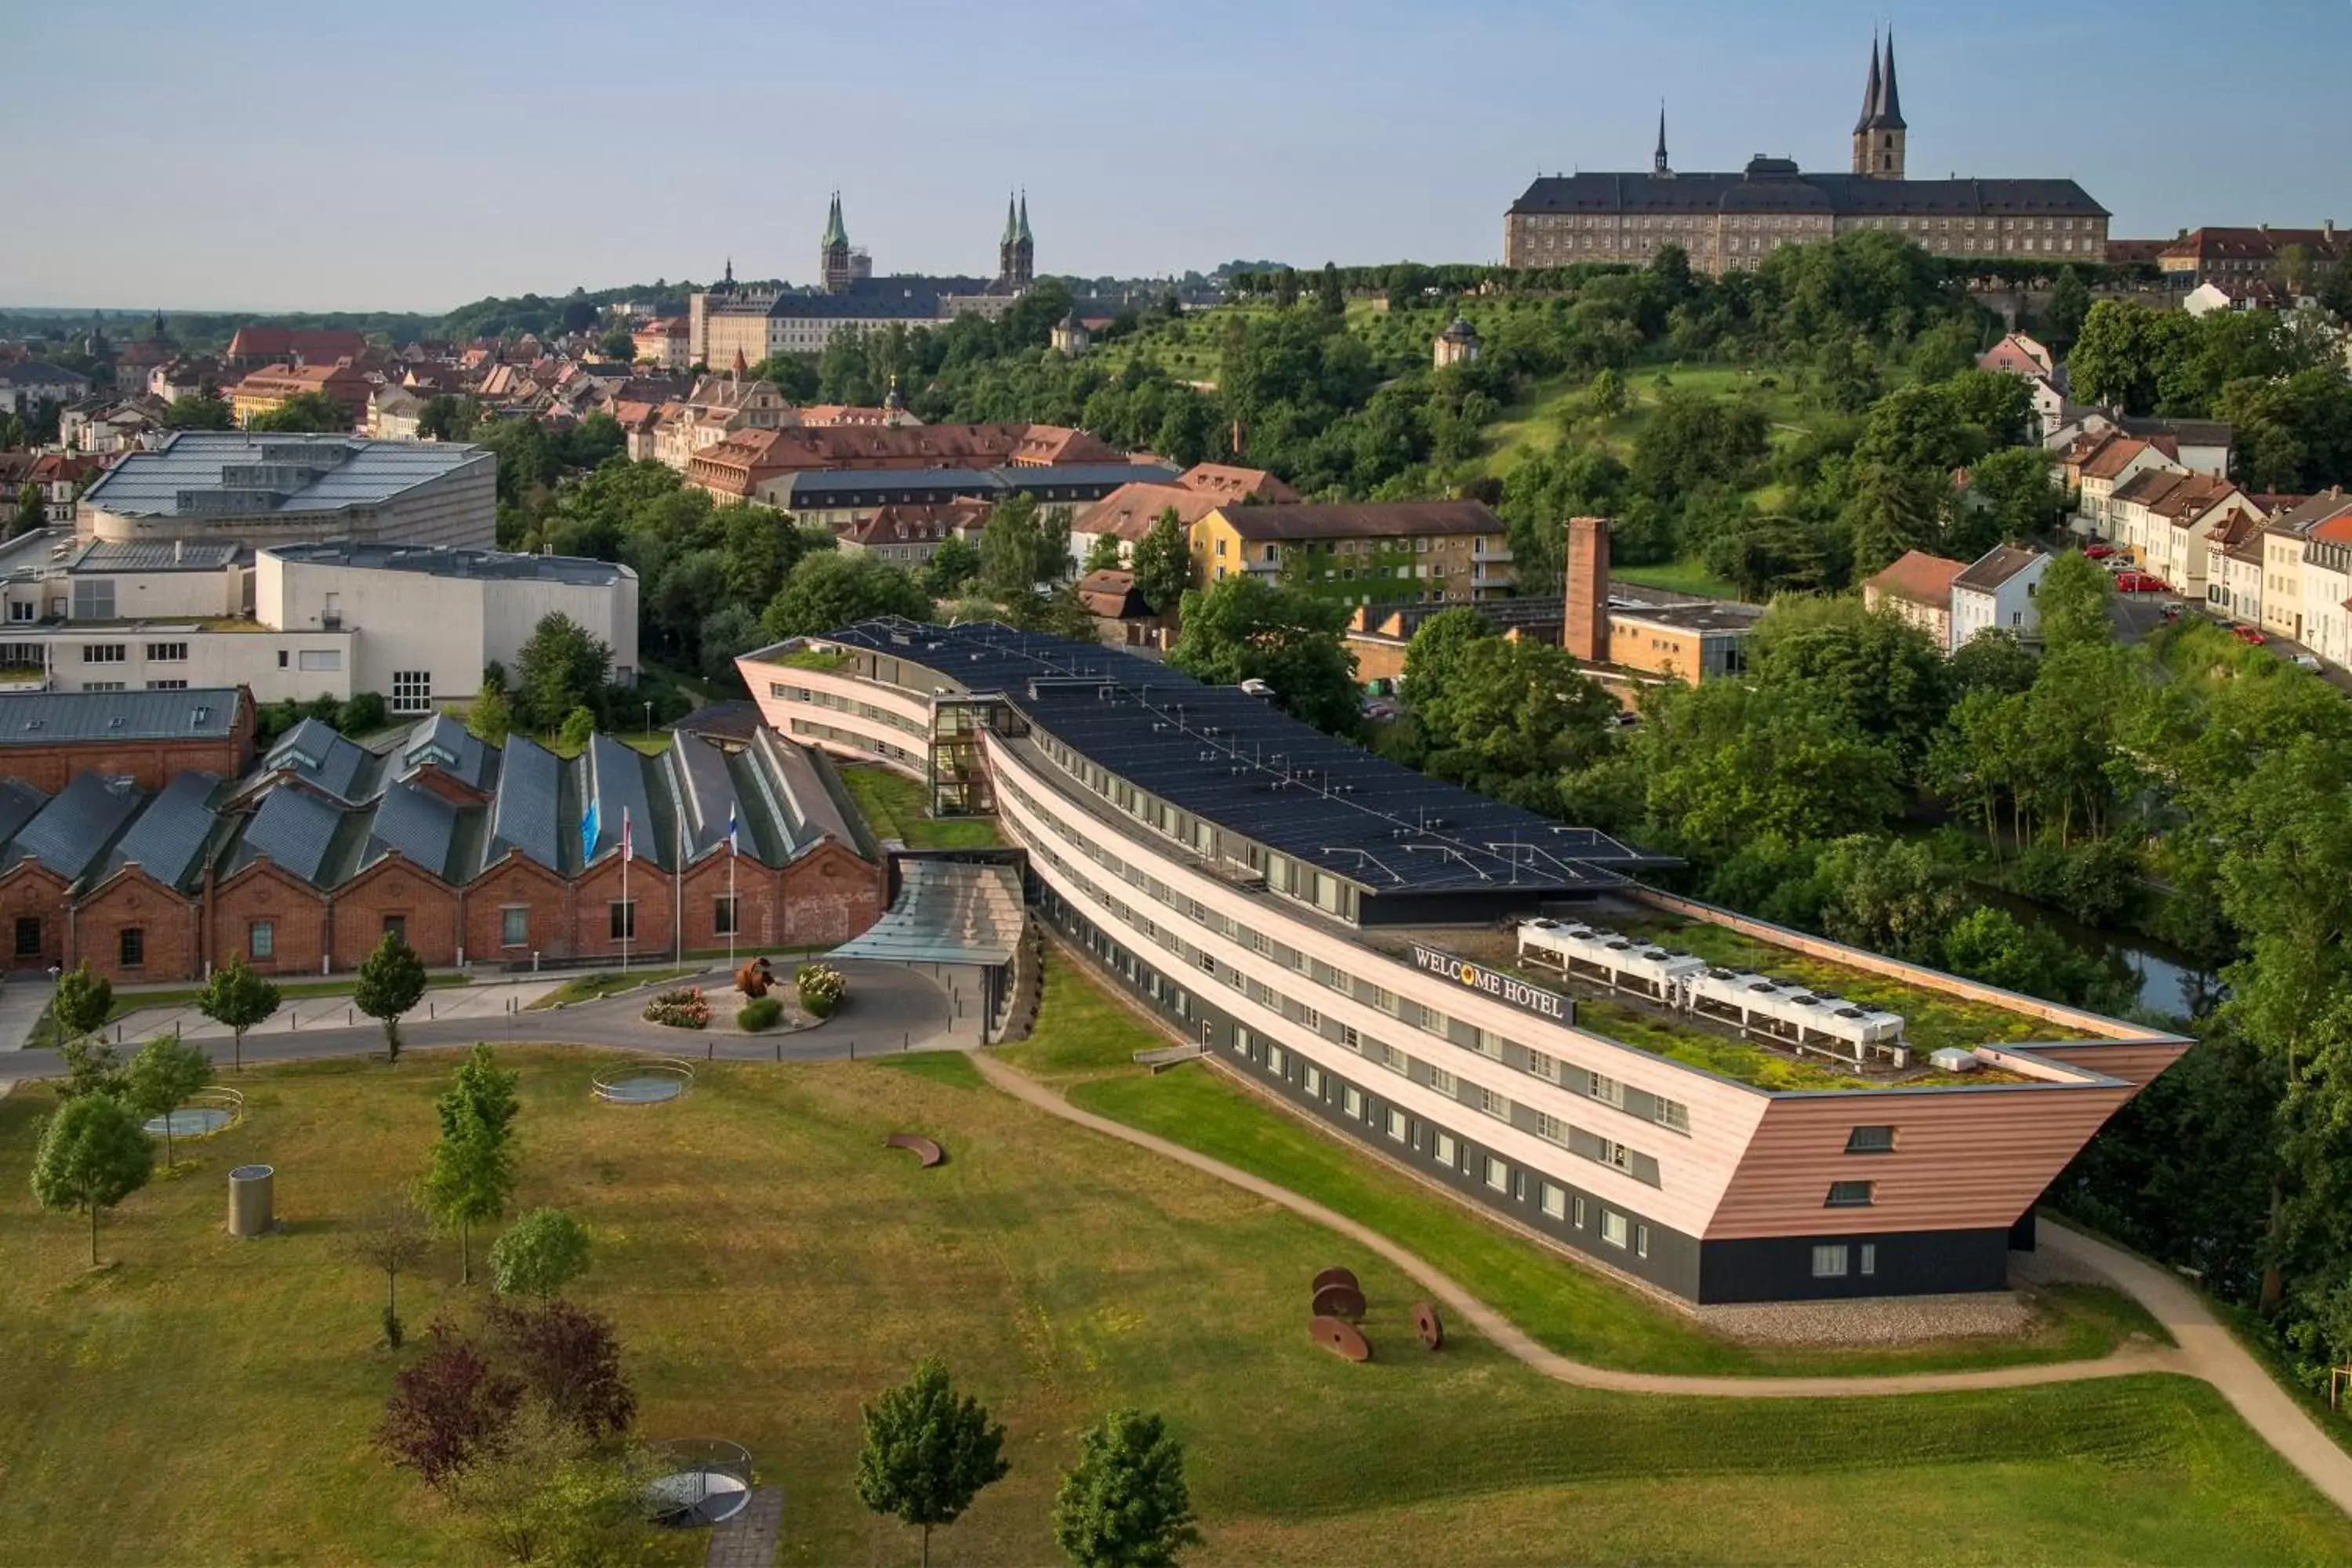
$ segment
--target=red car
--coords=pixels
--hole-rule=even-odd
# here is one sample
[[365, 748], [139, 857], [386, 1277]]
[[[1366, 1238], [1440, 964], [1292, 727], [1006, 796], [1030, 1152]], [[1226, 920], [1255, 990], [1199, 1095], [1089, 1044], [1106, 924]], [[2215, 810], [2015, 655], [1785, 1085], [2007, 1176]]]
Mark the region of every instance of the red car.
[[2249, 626], [2240, 625], [2231, 627], [2231, 635], [2238, 640], [2250, 646], [2263, 646], [2267, 639], [2261, 632]]
[[2105, 543], [2093, 543], [2084, 548], [2082, 552], [2085, 558], [2093, 560], [2104, 560], [2115, 555], [2116, 552], [2116, 547]]
[[2168, 593], [2171, 591], [2168, 584], [2160, 579], [2144, 572], [2133, 570], [2118, 573], [2114, 580], [2116, 592], [2126, 594], [2152, 593]]

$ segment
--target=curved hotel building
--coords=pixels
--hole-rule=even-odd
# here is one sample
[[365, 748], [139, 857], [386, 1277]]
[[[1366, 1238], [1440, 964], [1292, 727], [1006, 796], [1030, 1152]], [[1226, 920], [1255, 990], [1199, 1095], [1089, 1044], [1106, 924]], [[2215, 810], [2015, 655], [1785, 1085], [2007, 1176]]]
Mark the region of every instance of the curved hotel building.
[[1317, 732], [1237, 689], [1211, 687], [1113, 649], [987, 625], [953, 627], [873, 621], [747, 654], [739, 664], [769, 723], [788, 739], [926, 779], [940, 812], [992, 812], [1026, 856], [1034, 910], [1086, 960], [1181, 1037], [1293, 1110], [1581, 1257], [1690, 1301], [1714, 1303], [2001, 1289], [2011, 1245], [2030, 1245], [2035, 1199], [2102, 1123], [2187, 1047], [2188, 1040], [1912, 966], [1675, 898], [1639, 881], [1656, 858], [1592, 830], [1567, 826], [1431, 779]]

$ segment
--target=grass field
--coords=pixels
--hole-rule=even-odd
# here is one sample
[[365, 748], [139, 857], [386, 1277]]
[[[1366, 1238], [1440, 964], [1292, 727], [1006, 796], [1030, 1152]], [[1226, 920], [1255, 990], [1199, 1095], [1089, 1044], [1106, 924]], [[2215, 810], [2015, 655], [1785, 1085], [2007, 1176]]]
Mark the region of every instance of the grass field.
[[1188, 1067], [1153, 1075], [1132, 1065], [1132, 1052], [1168, 1041], [1056, 953], [1051, 955], [1037, 1029], [1030, 1040], [999, 1050], [1015, 1067], [1065, 1089], [1074, 1104], [1214, 1156], [1362, 1220], [1429, 1260], [1553, 1350], [1595, 1364], [1664, 1373], [1783, 1374], [1933, 1370], [2098, 1356], [2135, 1332], [2163, 1342], [2162, 1328], [2119, 1291], [2086, 1287], [2044, 1292], [2045, 1326], [2030, 1339], [1962, 1340], [1889, 1350], [1834, 1350], [1751, 1345], [1715, 1334], [1690, 1319], [1507, 1229], [1298, 1120], [1206, 1068]]
[[1612, 578], [1666, 592], [1734, 600], [1740, 596], [1737, 584], [1714, 574], [1702, 563], [1696, 560], [1679, 560], [1672, 562], [1633, 565], [1612, 563]]
[[841, 767], [838, 774], [877, 838], [898, 838], [911, 849], [950, 849], [992, 847], [1000, 843], [992, 820], [982, 818], [933, 818], [928, 816], [924, 784], [882, 768], [860, 765]]
[[[1787, 370], [1769, 367], [1648, 363], [1623, 372], [1628, 406], [1607, 425], [1591, 426], [1588, 436], [1623, 458], [1661, 400], [1660, 377], [1664, 377], [1673, 392], [1705, 398], [1746, 398], [1758, 404], [1771, 422], [1776, 443], [1807, 429], [1810, 412], [1802, 397], [1790, 386]], [[1561, 416], [1580, 405], [1591, 379], [1579, 374], [1540, 380], [1485, 430], [1489, 443], [1486, 472], [1500, 477], [1528, 453], [1549, 449], [1566, 438]]]
[[[865, 1513], [851, 1492], [859, 1402], [935, 1349], [1008, 1426], [1012, 1474], [933, 1543], [940, 1564], [1050, 1561], [1049, 1500], [1079, 1426], [1118, 1403], [1160, 1410], [1186, 1440], [1208, 1563], [1347, 1560], [1370, 1551], [1394, 1563], [1530, 1561], [2314, 1562], [2352, 1555], [2352, 1530], [2270, 1455], [2204, 1385], [2162, 1376], [1997, 1394], [1783, 1404], [1594, 1395], [1540, 1380], [1466, 1333], [1433, 1357], [1411, 1342], [1406, 1281], [1298, 1218], [1146, 1153], [1068, 1128], [982, 1087], [963, 1059], [922, 1054], [870, 1065], [706, 1067], [683, 1101], [624, 1110], [588, 1099], [593, 1054], [523, 1047], [500, 1053], [522, 1076], [520, 1205], [562, 1204], [589, 1224], [597, 1260], [576, 1294], [617, 1322], [648, 1436], [725, 1436], [752, 1447], [761, 1480], [785, 1491], [784, 1563], [909, 1563], [912, 1535]], [[420, 1166], [451, 1056], [418, 1052], [394, 1068], [343, 1060], [249, 1073], [246, 1121], [192, 1150], [179, 1175], [133, 1197], [106, 1228], [107, 1268], [86, 1270], [80, 1225], [32, 1209], [25, 1178], [45, 1089], [0, 1103], [0, 1561], [37, 1563], [483, 1563], [487, 1552], [369, 1443], [394, 1358], [372, 1347], [380, 1282], [340, 1254], [352, 1215]], [[1370, 1291], [1376, 1362], [1349, 1367], [1311, 1346], [1302, 1331], [1307, 1275], [1328, 1261], [1356, 1267]], [[254, 1158], [276, 1164], [282, 1235], [240, 1244], [219, 1233], [223, 1172]], [[446, 1248], [402, 1293], [413, 1322], [471, 1310]], [[898, 1129], [939, 1138], [950, 1163], [929, 1173], [880, 1142]], [[701, 1541], [683, 1538], [658, 1560], [698, 1563]]]
[[[117, 990], [105, 1021], [110, 1023], [136, 1012], [156, 1008], [194, 1008], [202, 994], [201, 987], [188, 986], [140, 991]], [[356, 975], [346, 975], [341, 978], [310, 982], [278, 982], [281, 1002], [293, 1002], [314, 998], [348, 996], [355, 991]], [[460, 986], [469, 983], [470, 976], [456, 973], [436, 973], [427, 975], [427, 987], [436, 989]], [[34, 1035], [39, 1038], [48, 1027], [48, 1015], [46, 1009]]]
[[527, 1010], [541, 1010], [611, 996], [654, 983], [678, 980], [701, 972], [698, 967], [673, 967], [595, 973], [569, 978], [551, 992], [528, 1005]]

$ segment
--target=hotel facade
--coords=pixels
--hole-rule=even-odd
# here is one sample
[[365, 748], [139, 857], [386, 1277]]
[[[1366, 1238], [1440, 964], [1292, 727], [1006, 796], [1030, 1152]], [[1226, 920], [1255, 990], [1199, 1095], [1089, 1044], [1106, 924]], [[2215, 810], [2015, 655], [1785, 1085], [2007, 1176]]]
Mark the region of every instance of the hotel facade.
[[[924, 779], [940, 811], [991, 812], [1026, 855], [1033, 910], [1097, 971], [1188, 1043], [1289, 1109], [1580, 1257], [1691, 1303], [1997, 1290], [2044, 1187], [2108, 1118], [2187, 1047], [2187, 1040], [1934, 973], [1673, 898], [1635, 880], [1654, 858], [1600, 834], [1548, 821], [1381, 761], [1287, 720], [1265, 701], [1103, 648], [992, 626], [942, 627], [885, 620], [762, 649], [738, 661], [767, 721], [785, 739]], [[1983, 1037], [1964, 1047], [1909, 1037], [1900, 1005], [1962, 1014]], [[1867, 1004], [1828, 994], [1832, 979]]]

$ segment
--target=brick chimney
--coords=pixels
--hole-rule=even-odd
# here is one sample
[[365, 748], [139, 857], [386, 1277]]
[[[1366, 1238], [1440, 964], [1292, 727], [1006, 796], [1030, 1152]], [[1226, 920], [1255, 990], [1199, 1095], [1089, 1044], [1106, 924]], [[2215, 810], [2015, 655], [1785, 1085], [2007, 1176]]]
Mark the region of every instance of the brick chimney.
[[1568, 521], [1565, 614], [1562, 646], [1583, 664], [1607, 662], [1609, 637], [1607, 598], [1611, 573], [1610, 519], [1575, 516]]

